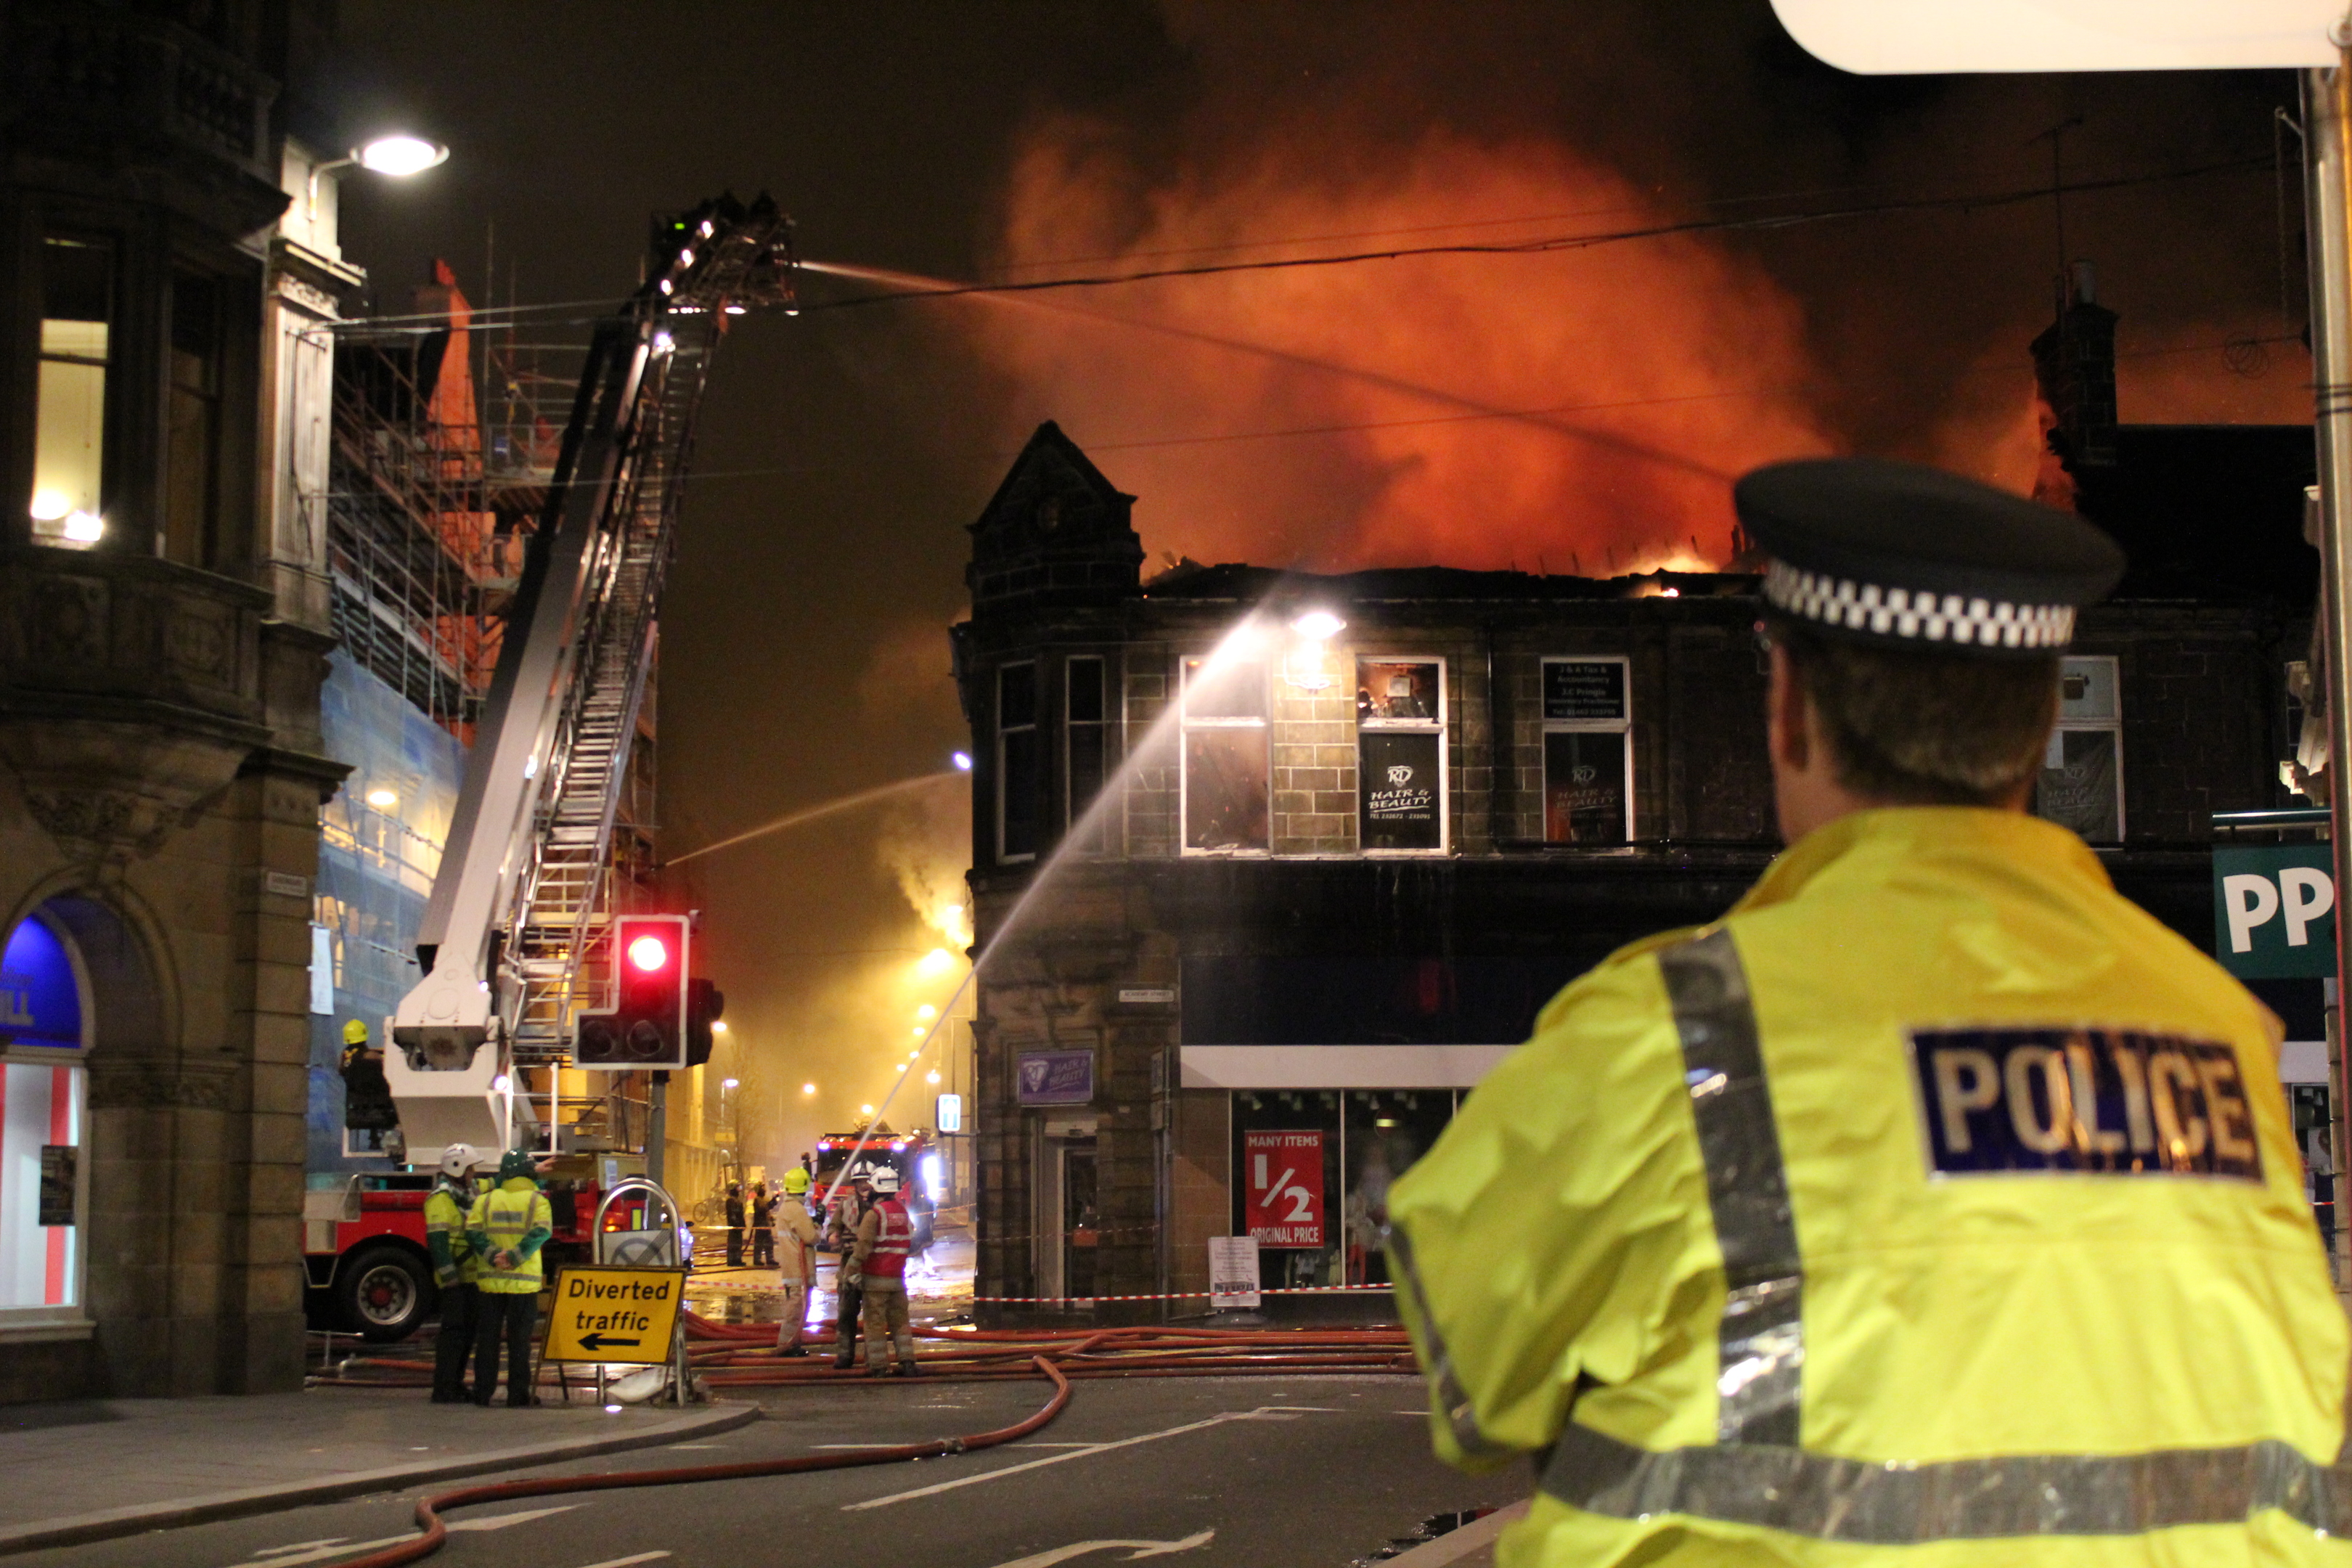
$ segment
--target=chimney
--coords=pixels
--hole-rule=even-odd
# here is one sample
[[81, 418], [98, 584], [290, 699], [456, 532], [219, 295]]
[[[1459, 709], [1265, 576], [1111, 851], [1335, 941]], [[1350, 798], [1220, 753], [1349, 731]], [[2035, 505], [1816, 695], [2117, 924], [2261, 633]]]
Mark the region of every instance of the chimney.
[[2114, 341], [2117, 314], [2095, 302], [2095, 272], [2091, 262], [2078, 259], [2057, 282], [2056, 321], [2031, 344], [2041, 396], [2051, 411], [2053, 423], [2047, 437], [2050, 448], [2070, 475], [2086, 468], [2111, 468], [2116, 463], [2117, 418]]

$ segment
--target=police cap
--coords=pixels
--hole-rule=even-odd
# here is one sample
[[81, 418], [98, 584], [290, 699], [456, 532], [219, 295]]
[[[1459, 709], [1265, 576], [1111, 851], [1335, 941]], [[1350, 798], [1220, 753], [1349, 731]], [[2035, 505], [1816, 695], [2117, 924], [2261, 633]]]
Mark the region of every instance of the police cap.
[[1871, 458], [1821, 458], [1774, 464], [1749, 472], [1734, 486], [1734, 503], [1741, 521], [1769, 557], [1762, 592], [1774, 609], [1836, 636], [1888, 646], [1992, 656], [2046, 655], [2069, 644], [2077, 607], [2100, 600], [2122, 576], [2126, 559], [2112, 539], [2081, 518], [1925, 465]]

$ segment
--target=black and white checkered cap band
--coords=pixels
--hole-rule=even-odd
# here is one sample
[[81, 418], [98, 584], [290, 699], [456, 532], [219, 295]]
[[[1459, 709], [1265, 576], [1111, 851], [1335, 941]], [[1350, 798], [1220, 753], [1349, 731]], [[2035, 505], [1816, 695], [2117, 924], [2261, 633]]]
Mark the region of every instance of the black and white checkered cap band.
[[1813, 574], [1776, 561], [1769, 563], [1763, 584], [1765, 597], [1778, 608], [1803, 619], [1874, 635], [1927, 642], [2016, 649], [2058, 648], [2070, 643], [2075, 610], [2067, 605], [2021, 605], [1989, 599], [1885, 587]]

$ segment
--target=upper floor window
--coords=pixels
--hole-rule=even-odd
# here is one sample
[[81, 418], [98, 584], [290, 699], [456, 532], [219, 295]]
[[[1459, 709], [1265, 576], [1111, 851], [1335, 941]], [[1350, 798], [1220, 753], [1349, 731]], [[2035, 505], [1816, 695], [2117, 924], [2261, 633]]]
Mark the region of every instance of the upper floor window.
[[1447, 822], [1443, 662], [1436, 659], [1360, 658], [1357, 663], [1359, 740], [1359, 843], [1364, 850], [1433, 851], [1445, 848]]
[[2111, 656], [2064, 657], [2061, 661], [2059, 713], [2036, 781], [2034, 812], [2095, 843], [2119, 843], [2125, 828], [2118, 660]]
[[1037, 852], [1040, 823], [1041, 756], [1038, 730], [1037, 668], [1034, 661], [1003, 666], [997, 672], [997, 747], [996, 753], [997, 858], [1001, 860], [1028, 859]]
[[166, 558], [190, 564], [216, 565], [224, 555], [218, 527], [218, 494], [224, 339], [220, 287], [211, 279], [184, 272], [174, 276], [173, 290], [165, 486], [164, 551]]
[[1066, 788], [1067, 829], [1075, 845], [1083, 852], [1099, 852], [1106, 839], [1106, 825], [1097, 817], [1088, 821], [1088, 812], [1104, 786], [1108, 759], [1108, 709], [1104, 658], [1096, 655], [1069, 658], [1066, 665]]
[[39, 543], [81, 548], [93, 544], [103, 533], [103, 468], [114, 263], [112, 248], [107, 243], [51, 237], [42, 245], [42, 310], [36, 410], [34, 482], [29, 505], [34, 540]]
[[1266, 666], [1255, 660], [1190, 657], [1182, 660], [1181, 810], [1184, 850], [1263, 852], [1269, 848], [1269, 748]]
[[1541, 665], [1544, 763], [1544, 838], [1549, 843], [1612, 846], [1627, 844], [1633, 834], [1633, 767], [1628, 660], [1622, 658], [1546, 658]]

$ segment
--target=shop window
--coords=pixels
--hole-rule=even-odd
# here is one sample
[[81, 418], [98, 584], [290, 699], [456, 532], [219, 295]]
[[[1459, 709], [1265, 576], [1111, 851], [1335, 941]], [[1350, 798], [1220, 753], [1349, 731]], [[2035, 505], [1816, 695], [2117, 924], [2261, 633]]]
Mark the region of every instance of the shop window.
[[1182, 661], [1182, 815], [1187, 852], [1264, 852], [1269, 847], [1269, 766], [1266, 672], [1263, 662], [1189, 657]]
[[81, 1152], [84, 1114], [82, 985], [65, 939], [40, 920], [29, 919], [16, 926], [0, 954], [0, 1322], [11, 1312], [77, 1308], [80, 1301], [79, 1228], [85, 1206]]
[[1232, 1099], [1234, 1235], [1255, 1237], [1259, 1243], [1263, 1280], [1269, 1289], [1379, 1284], [1388, 1281], [1381, 1240], [1389, 1186], [1432, 1146], [1453, 1117], [1459, 1100], [1454, 1089], [1438, 1088], [1416, 1089], [1269, 1089], [1236, 1092]]
[[85, 549], [100, 538], [104, 528], [102, 483], [114, 259], [110, 247], [100, 242], [51, 237], [42, 246], [42, 311], [37, 392], [34, 479], [29, 506], [34, 539], [47, 544]]
[[174, 278], [173, 289], [165, 491], [164, 552], [169, 559], [194, 565], [216, 565], [221, 554], [217, 523], [218, 459], [221, 428], [222, 332], [220, 288], [214, 280], [183, 272]]
[[1544, 659], [1541, 666], [1544, 742], [1544, 837], [1548, 843], [1619, 847], [1630, 841], [1633, 832], [1633, 769], [1628, 661], [1622, 658]]
[[998, 670], [996, 775], [999, 860], [1026, 860], [1036, 854], [1040, 823], [1040, 742], [1037, 728], [1037, 670], [1034, 662], [1004, 666]]
[[1090, 824], [1085, 819], [1105, 784], [1108, 757], [1108, 727], [1104, 658], [1088, 656], [1071, 658], [1066, 664], [1066, 789], [1067, 826], [1078, 849], [1098, 853], [1106, 839], [1106, 826], [1098, 817]]
[[2093, 843], [2118, 843], [2123, 839], [2124, 821], [2118, 660], [2113, 657], [2087, 656], [2061, 659], [2059, 718], [2047, 744], [2035, 790], [2035, 812]]
[[1349, 1090], [1343, 1094], [1341, 1238], [1344, 1249], [1342, 1284], [1379, 1284], [1388, 1281], [1383, 1238], [1387, 1221], [1388, 1187], [1431, 1147], [1450, 1121], [1455, 1107], [1454, 1090], [1438, 1089]]
[[1446, 817], [1443, 664], [1440, 660], [1362, 658], [1357, 663], [1357, 709], [1359, 723], [1359, 844], [1367, 851], [1437, 851], [1445, 848]]

